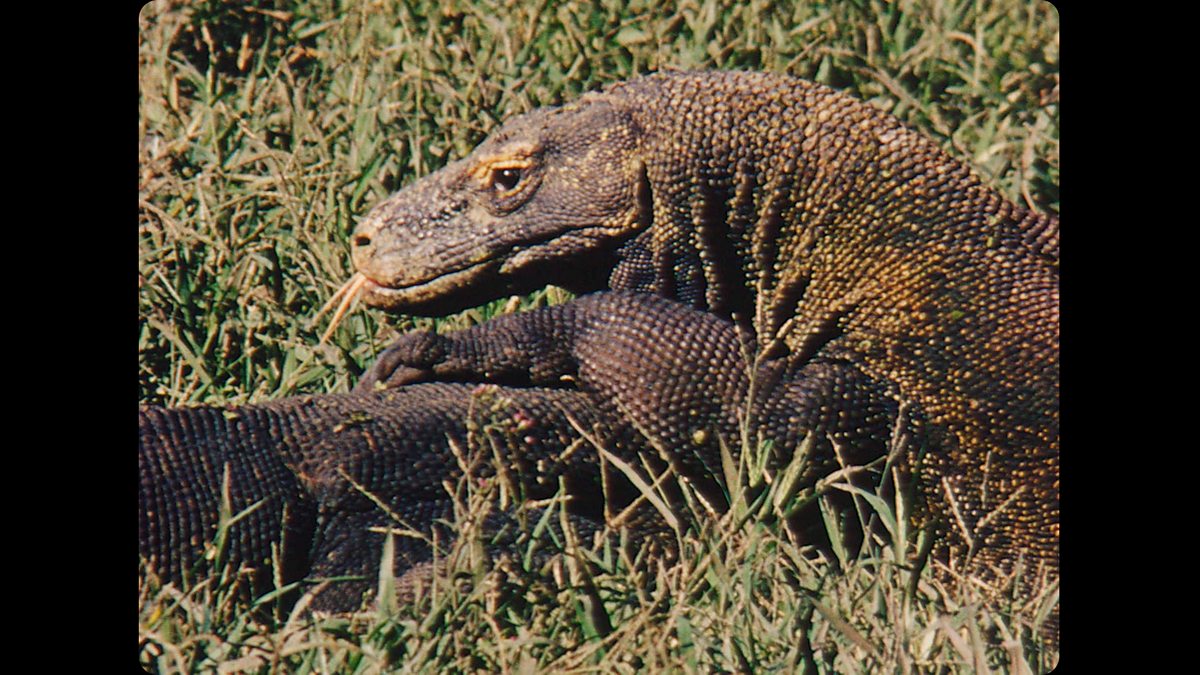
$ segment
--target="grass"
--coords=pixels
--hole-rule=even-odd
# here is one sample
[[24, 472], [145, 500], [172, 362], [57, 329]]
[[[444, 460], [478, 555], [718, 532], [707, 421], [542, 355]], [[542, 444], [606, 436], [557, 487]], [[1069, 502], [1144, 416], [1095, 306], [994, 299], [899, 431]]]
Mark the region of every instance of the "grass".
[[[347, 241], [356, 220], [377, 200], [469, 151], [502, 118], [542, 105], [560, 103], [608, 82], [664, 67], [780, 70], [835, 86], [888, 110], [966, 160], [1012, 200], [1058, 212], [1058, 21], [1050, 4], [1022, 2], [785, 2], [511, 1], [246, 3], [157, 0], [142, 12], [140, 79], [139, 399], [158, 404], [253, 402], [297, 394], [345, 391], [395, 334], [419, 326], [457, 327], [568, 296], [555, 288], [437, 320], [391, 317], [360, 308], [322, 346], [310, 317], [351, 273]], [[191, 671], [230, 662], [263, 672], [369, 672], [387, 662], [488, 670], [669, 668], [683, 670], [970, 670], [981, 664], [1007, 671], [1026, 661], [1042, 672], [1053, 657], [1023, 647], [1012, 614], [996, 613], [969, 584], [944, 589], [924, 572], [911, 593], [911, 572], [892, 562], [915, 541], [882, 541], [866, 552], [847, 552], [847, 574], [830, 576], [827, 565], [798, 557], [778, 525], [729, 520], [686, 542], [679, 567], [656, 571], [653, 594], [639, 588], [630, 569], [613, 562], [600, 588], [614, 631], [601, 639], [576, 610], [570, 583], [540, 591], [550, 603], [525, 603], [498, 624], [477, 583], [356, 624], [267, 621], [238, 610], [214, 579], [184, 592], [144, 585], [140, 628], [159, 669]], [[445, 603], [440, 624], [425, 621], [436, 602]]]
[[[325, 346], [316, 343], [323, 327], [307, 321], [351, 272], [347, 241], [356, 219], [381, 197], [467, 152], [502, 118], [650, 69], [672, 67], [781, 69], [850, 91], [913, 124], [971, 163], [1012, 199], [1057, 212], [1057, 22], [1050, 5], [1025, 3], [847, 2], [823, 4], [684, 2], [674, 9], [647, 2], [524, 2], [390, 3], [302, 4], [282, 10], [246, 10], [238, 3], [157, 1], [144, 9], [141, 51], [141, 164], [139, 398], [158, 403], [259, 401], [287, 395], [345, 390], [394, 334], [421, 322], [359, 310]], [[503, 301], [450, 320], [456, 327], [511, 308]]]
[[[852, 516], [872, 526], [872, 536], [859, 547], [851, 547], [842, 527], [828, 520], [829, 552], [797, 544], [782, 522], [792, 504], [811, 499], [823, 501], [835, 491], [852, 489], [845, 474], [815, 488], [795, 490], [782, 470], [771, 482], [759, 461], [767, 453], [764, 447], [724, 458], [734, 506], [719, 519], [699, 515], [698, 499], [684, 484], [686, 522], [700, 523], [695, 529], [680, 527], [671, 535], [679, 553], [673, 562], [649, 557], [615, 533], [588, 541], [574, 533], [557, 500], [515, 506], [522, 533], [498, 560], [482, 554], [487, 538], [474, 523], [483, 522], [515, 489], [501, 478], [461, 480], [453, 492], [461, 535], [442, 559], [445, 566], [417, 590], [415, 600], [395, 603], [390, 575], [380, 575], [379, 596], [389, 599], [353, 616], [317, 617], [304, 614], [305, 598], [289, 614], [270, 616], [274, 592], [262, 597], [257, 615], [240, 604], [234, 569], [197, 582], [185, 591], [150, 580], [140, 584], [141, 658], [148, 667], [164, 672], [510, 672], [881, 672], [1047, 672], [1055, 654], [1041, 651], [1033, 637], [1055, 599], [1053, 587], [1029, 608], [969, 579], [947, 579], [926, 565], [910, 563], [924, 536], [906, 526], [907, 499], [890, 488], [886, 467], [876, 489], [862, 492]], [[463, 451], [497, 461], [483, 433]], [[805, 462], [800, 447], [793, 469]], [[481, 424], [511, 423], [483, 418]]]

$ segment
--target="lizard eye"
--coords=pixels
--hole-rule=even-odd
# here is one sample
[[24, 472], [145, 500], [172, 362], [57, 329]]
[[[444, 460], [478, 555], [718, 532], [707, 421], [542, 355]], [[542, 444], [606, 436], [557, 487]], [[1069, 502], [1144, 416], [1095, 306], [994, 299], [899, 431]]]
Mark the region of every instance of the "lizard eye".
[[505, 168], [492, 171], [492, 186], [498, 192], [502, 193], [509, 192], [515, 189], [519, 183], [522, 177], [522, 171], [518, 168]]

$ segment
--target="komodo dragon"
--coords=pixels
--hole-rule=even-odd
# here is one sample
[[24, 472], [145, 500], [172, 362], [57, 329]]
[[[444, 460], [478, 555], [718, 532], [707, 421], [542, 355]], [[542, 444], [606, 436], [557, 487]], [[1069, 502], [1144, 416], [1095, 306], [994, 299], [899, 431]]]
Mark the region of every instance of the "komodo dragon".
[[[422, 454], [455, 428], [443, 412], [465, 412], [465, 392], [421, 384], [374, 393], [370, 389], [432, 379], [500, 382], [555, 435], [565, 427], [554, 411], [568, 410], [618, 430], [636, 429], [682, 474], [711, 489], [712, 452], [743, 420], [775, 439], [782, 453], [805, 431], [841, 441], [862, 461], [878, 454], [903, 402], [916, 405], [924, 435], [934, 448], [922, 467], [930, 514], [945, 524], [947, 549], [971, 548], [981, 560], [1008, 568], [1021, 555], [1057, 574], [1058, 509], [1057, 220], [1014, 206], [927, 140], [881, 111], [813, 83], [759, 73], [692, 73], [651, 76], [612, 86], [562, 108], [542, 109], [508, 121], [469, 156], [401, 191], [373, 209], [354, 234], [355, 286], [371, 304], [397, 311], [438, 314], [552, 283], [580, 293], [611, 289], [564, 305], [496, 320], [450, 336], [414, 333], [387, 350], [355, 394], [330, 400], [349, 403], [391, 394], [409, 398], [373, 408], [370, 417], [398, 419], [390, 439], [415, 438], [401, 455]], [[190, 460], [181, 447], [251, 441], [260, 452], [272, 453], [264, 423], [247, 427], [217, 426], [183, 438], [160, 437], [146, 453], [178, 468]], [[324, 460], [353, 443], [299, 441]], [[146, 519], [163, 552], [181, 535]], [[144, 482], [143, 509], [175, 500]], [[280, 403], [283, 426], [310, 424], [286, 401]], [[186, 428], [204, 411], [172, 410]], [[149, 542], [143, 534], [143, 555], [164, 558]], [[198, 470], [209, 481], [218, 469], [208, 463]]]
[[[819, 390], [800, 407], [850, 414], [893, 397], [915, 404], [929, 426], [925, 439], [936, 449], [925, 458], [922, 482], [928, 513], [943, 524], [945, 551], [969, 552], [979, 562], [1008, 571], [1021, 558], [1057, 578], [1059, 529], [1058, 346], [1058, 219], [1014, 205], [927, 139], [884, 112], [823, 86], [784, 76], [740, 71], [657, 74], [613, 85], [562, 107], [540, 109], [507, 121], [469, 155], [389, 197], [370, 212], [351, 237], [357, 289], [370, 305], [397, 311], [438, 314], [553, 283], [579, 293], [608, 288], [654, 293], [732, 321], [762, 369], [771, 364], [785, 383], [838, 371], [839, 387]], [[432, 379], [509, 381], [524, 367], [543, 385], [588, 364], [559, 363], [535, 350], [572, 334], [541, 311], [447, 336], [408, 335], [381, 357], [363, 385], [396, 384]], [[608, 381], [592, 384], [646, 428], [668, 413], [622, 389], [624, 344], [594, 356], [612, 370]], [[629, 342], [663, 340], [679, 344], [681, 362], [696, 345], [682, 330], [656, 334], [650, 321], [628, 321]], [[682, 463], [698, 452], [682, 441], [671, 448]], [[692, 383], [666, 375], [659, 388], [685, 389]]]

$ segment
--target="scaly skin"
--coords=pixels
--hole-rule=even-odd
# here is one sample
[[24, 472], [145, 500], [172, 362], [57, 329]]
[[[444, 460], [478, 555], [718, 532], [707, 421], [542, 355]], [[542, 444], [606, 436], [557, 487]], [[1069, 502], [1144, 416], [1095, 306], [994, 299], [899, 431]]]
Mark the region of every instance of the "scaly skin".
[[[457, 384], [427, 384], [381, 393], [295, 397], [258, 405], [140, 410], [139, 550], [151, 570], [164, 579], [176, 582], [206, 574], [205, 553], [217, 533], [226, 474], [228, 478], [229, 516], [260, 504], [230, 527], [223, 561], [249, 568], [252, 589], [260, 594], [271, 587], [274, 554], [282, 581], [349, 575], [366, 576], [366, 582], [335, 584], [316, 598], [313, 609], [348, 610], [357, 608], [373, 588], [384, 536], [371, 528], [405, 528], [429, 534], [437, 518], [451, 518], [453, 504], [444, 486], [463, 475], [447, 438], [468, 449], [468, 423], [476, 423], [475, 443], [496, 443], [529, 498], [545, 498], [556, 492], [559, 475], [592, 487], [576, 489], [581, 496], [598, 492], [599, 472], [595, 453], [577, 452], [560, 461], [560, 455], [580, 437], [571, 420], [590, 430], [597, 421], [584, 397], [577, 392], [530, 390], [487, 390], [482, 396], [471, 393], [479, 387]], [[395, 573], [402, 575], [429, 562], [432, 552], [426, 541], [397, 536]], [[492, 466], [481, 462], [477, 470], [484, 476]], [[575, 509], [586, 513], [589, 505], [581, 503]]]
[[[732, 321], [760, 364], [774, 363], [784, 386], [804, 380], [809, 363], [834, 361], [853, 364], [867, 382], [886, 384], [930, 421], [923, 483], [929, 514], [943, 525], [945, 548], [1005, 572], [1022, 558], [1057, 575], [1059, 526], [1058, 411], [1058, 219], [1013, 205], [932, 142], [875, 108], [816, 84], [760, 73], [683, 73], [651, 76], [617, 84], [561, 108], [537, 110], [504, 123], [469, 156], [398, 192], [373, 209], [352, 237], [355, 266], [369, 280], [365, 297], [373, 306], [412, 313], [443, 313], [507, 294], [555, 283], [578, 292], [608, 289], [653, 293]], [[410, 337], [397, 348], [408, 356], [383, 358], [370, 380], [408, 382], [437, 377], [436, 355], [412, 348]], [[823, 392], [808, 405], [850, 412], [855, 404]], [[458, 372], [455, 379], [489, 380], [486, 355], [474, 372]], [[688, 386], [668, 373], [651, 388]], [[695, 344], [678, 343], [679, 359], [694, 358]]]

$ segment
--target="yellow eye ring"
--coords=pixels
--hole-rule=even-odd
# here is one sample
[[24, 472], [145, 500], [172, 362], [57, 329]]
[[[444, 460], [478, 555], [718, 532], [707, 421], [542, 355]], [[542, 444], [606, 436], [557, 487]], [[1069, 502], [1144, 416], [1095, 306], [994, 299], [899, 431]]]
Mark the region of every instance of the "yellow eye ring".
[[490, 161], [482, 162], [470, 172], [480, 179], [483, 187], [500, 195], [505, 195], [516, 191], [528, 174], [526, 170], [533, 166], [533, 160], [524, 157], [516, 158], [511, 156], [504, 158], [494, 158]]

